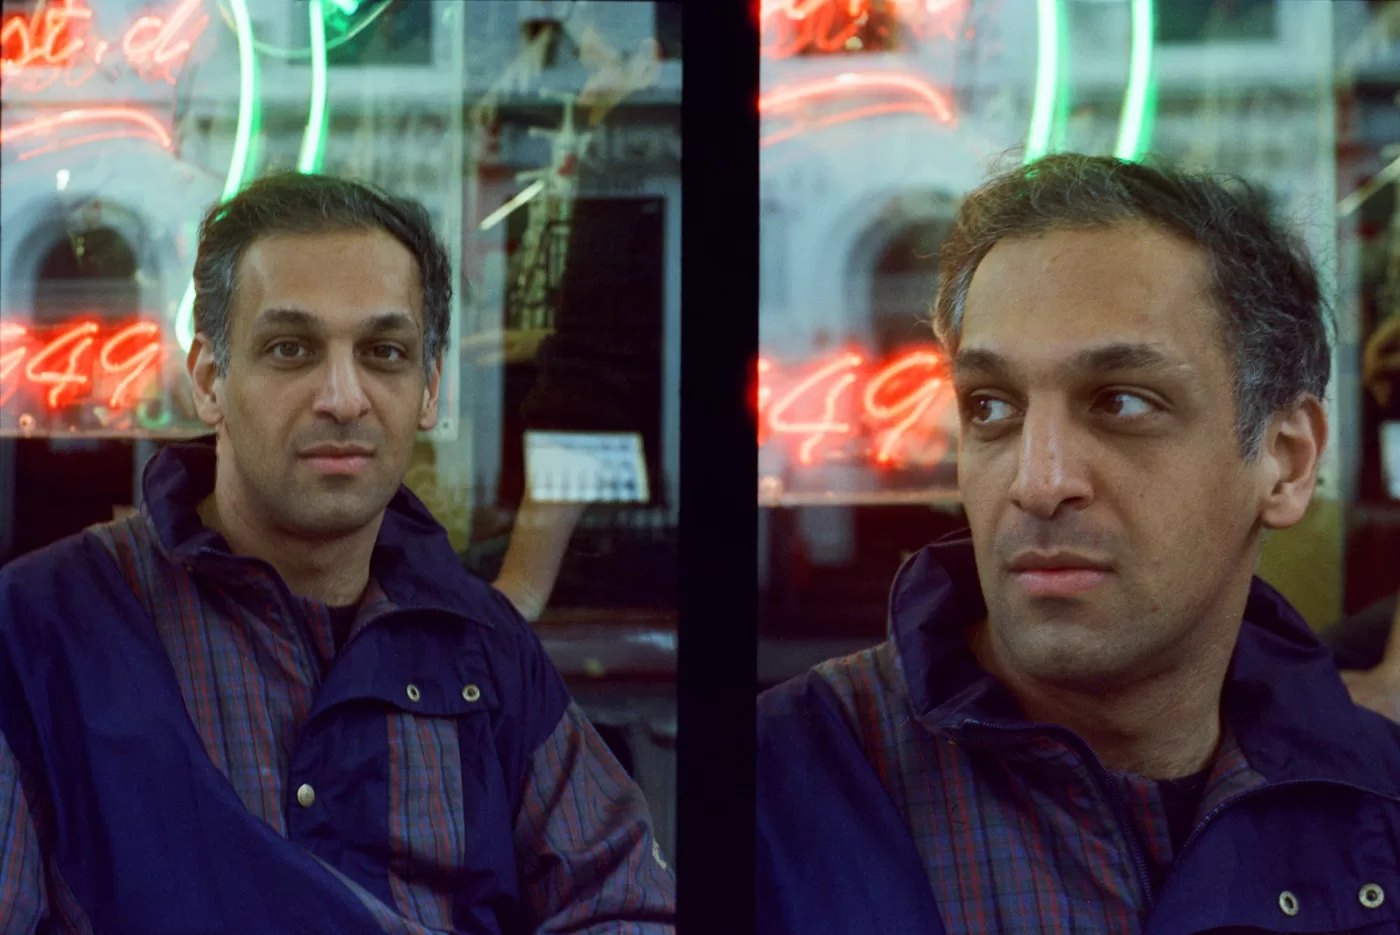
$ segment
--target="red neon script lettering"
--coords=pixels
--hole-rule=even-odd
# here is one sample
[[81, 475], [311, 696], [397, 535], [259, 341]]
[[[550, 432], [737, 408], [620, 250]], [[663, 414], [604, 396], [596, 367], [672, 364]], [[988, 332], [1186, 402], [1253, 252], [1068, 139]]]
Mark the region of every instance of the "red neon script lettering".
[[875, 457], [879, 464], [893, 464], [895, 448], [905, 433], [926, 417], [931, 406], [942, 394], [944, 365], [942, 357], [933, 351], [915, 350], [896, 358], [867, 383], [863, 399], [865, 414], [882, 421], [898, 421], [894, 427], [886, 432]]
[[[19, 80], [28, 89], [36, 92], [52, 84], [62, 73], [68, 86], [77, 87], [92, 77], [113, 43], [88, 35], [94, 12], [74, 0], [37, 0], [31, 15], [15, 14], [0, 22], [0, 77]], [[209, 22], [208, 16], [198, 13], [202, 0], [183, 0], [167, 17], [143, 16], [127, 29], [119, 43], [129, 65], [146, 79], [161, 78], [174, 85], [179, 65]]]
[[763, 55], [772, 58], [785, 58], [810, 50], [829, 53], [841, 51], [849, 40], [857, 35], [870, 14], [870, 0], [763, 0], [760, 7], [761, 50]]
[[67, 325], [46, 341], [25, 326], [11, 322], [0, 323], [0, 406], [7, 404], [22, 388], [41, 396], [47, 408], [55, 409], [85, 401], [100, 390], [103, 404], [113, 410], [131, 408], [146, 380], [154, 377], [163, 353], [158, 324], [142, 320], [105, 335], [101, 326], [93, 321]]
[[[108, 409], [120, 409], [128, 404], [127, 391], [143, 374], [149, 374], [153, 364], [160, 355], [161, 349], [158, 339], [159, 328], [152, 322], [139, 322], [122, 330], [105, 342], [98, 356], [99, 364], [104, 374], [113, 376], [123, 373], [128, 373], [116, 386], [107, 401]], [[121, 361], [113, 360], [112, 351], [125, 342], [142, 337], [148, 339]]]
[[208, 22], [208, 16], [196, 17], [183, 37], [179, 37], [180, 30], [194, 18], [201, 0], [184, 0], [171, 14], [167, 22], [155, 16], [142, 16], [126, 32], [121, 44], [128, 60], [144, 78], [156, 73], [172, 85], [176, 82], [171, 69], [189, 50]]
[[847, 43], [868, 26], [872, 17], [882, 15], [877, 6], [883, 6], [888, 10], [889, 24], [886, 28], [905, 28], [924, 40], [936, 36], [951, 40], [956, 39], [966, 20], [968, 0], [888, 0], [882, 5], [869, 0], [760, 0], [761, 53], [766, 57], [778, 59], [805, 53], [838, 53], [846, 50]]
[[[26, 377], [33, 383], [53, 386], [47, 397], [50, 408], [58, 408], [65, 389], [91, 384], [91, 375], [78, 373], [79, 358], [92, 346], [98, 327], [95, 323], [85, 323], [71, 328], [51, 342], [32, 359], [25, 370]], [[61, 370], [47, 369], [48, 360], [68, 350], [67, 366]]]
[[18, 389], [18, 380], [12, 380], [11, 375], [19, 366], [29, 348], [22, 345], [5, 349], [6, 344], [16, 343], [27, 337], [28, 329], [21, 325], [7, 322], [0, 322], [0, 406], [3, 406]]
[[757, 394], [760, 447], [774, 437], [784, 436], [798, 439], [797, 458], [803, 466], [818, 462], [823, 441], [828, 442], [827, 454], [851, 455], [853, 451], [880, 467], [936, 464], [946, 454], [949, 440], [937, 421], [953, 398], [942, 353], [928, 346], [905, 350], [877, 368], [867, 367], [864, 355], [846, 350], [819, 364], [793, 383], [787, 385], [774, 362], [760, 358], [757, 368]]
[[[856, 380], [853, 370], [863, 364], [863, 359], [855, 353], [847, 352], [816, 370], [778, 398], [768, 413], [768, 423], [775, 434], [806, 435], [799, 448], [799, 462], [811, 465], [816, 447], [827, 434], [843, 435], [852, 432], [851, 424], [836, 419], [837, 404], [840, 397]], [[827, 380], [832, 381], [825, 394], [820, 416], [814, 421], [794, 421], [789, 415], [803, 398]]]

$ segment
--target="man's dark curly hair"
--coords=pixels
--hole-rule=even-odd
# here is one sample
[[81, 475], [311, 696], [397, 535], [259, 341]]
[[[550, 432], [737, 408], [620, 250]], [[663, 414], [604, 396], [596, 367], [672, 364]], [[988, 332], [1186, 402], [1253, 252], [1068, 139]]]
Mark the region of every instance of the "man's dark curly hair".
[[1257, 458], [1268, 421], [1275, 412], [1291, 410], [1305, 393], [1323, 400], [1330, 379], [1331, 321], [1314, 266], [1300, 240], [1272, 216], [1261, 193], [1238, 178], [1195, 174], [1159, 163], [1140, 164], [1103, 156], [1055, 154], [996, 176], [966, 197], [940, 250], [940, 282], [934, 309], [934, 332], [949, 354], [956, 353], [970, 284], [978, 265], [999, 240], [1033, 236], [1056, 230], [1105, 228], [1131, 222], [1147, 222], [1198, 245], [1208, 258], [1226, 347], [1233, 357], [1237, 438], [1246, 461]]
[[433, 230], [427, 210], [418, 202], [392, 196], [364, 183], [327, 176], [285, 172], [258, 179], [227, 202], [211, 207], [203, 219], [194, 271], [195, 292], [194, 311], [195, 330], [205, 335], [212, 344], [217, 373], [226, 375], [230, 357], [230, 319], [239, 263], [248, 246], [259, 237], [279, 233], [313, 233], [344, 230], [384, 230], [399, 240], [417, 259], [422, 284], [424, 324], [424, 366], [429, 372], [447, 346], [452, 292], [452, 274], [447, 251]]

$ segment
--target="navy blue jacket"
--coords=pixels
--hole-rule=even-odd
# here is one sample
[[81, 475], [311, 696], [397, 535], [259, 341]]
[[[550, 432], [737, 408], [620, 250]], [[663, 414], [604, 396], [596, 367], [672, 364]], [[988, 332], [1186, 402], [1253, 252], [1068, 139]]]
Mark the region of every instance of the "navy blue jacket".
[[[955, 707], [985, 673], [967, 670], [966, 624], [985, 614], [969, 540], [942, 540], [909, 559], [896, 580], [890, 602], [890, 643], [843, 660], [834, 660], [759, 697], [756, 855], [758, 930], [766, 935], [871, 935], [944, 932], [943, 919], [910, 822], [879, 773], [899, 761], [923, 771], [938, 761], [930, 719], [939, 708]], [[1225, 801], [1203, 818], [1146, 917], [1143, 931], [1155, 935], [1224, 931], [1400, 933], [1400, 726], [1352, 704], [1329, 654], [1280, 594], [1255, 578], [1224, 688], [1222, 710], [1240, 749], [1265, 783]], [[1278, 906], [1285, 885], [1306, 910], [1291, 918]], [[1379, 906], [1362, 906], [1361, 890], [1373, 883], [1387, 896]], [[936, 813], [920, 817], [927, 827], [938, 828]], [[879, 654], [894, 665], [870, 663]]]

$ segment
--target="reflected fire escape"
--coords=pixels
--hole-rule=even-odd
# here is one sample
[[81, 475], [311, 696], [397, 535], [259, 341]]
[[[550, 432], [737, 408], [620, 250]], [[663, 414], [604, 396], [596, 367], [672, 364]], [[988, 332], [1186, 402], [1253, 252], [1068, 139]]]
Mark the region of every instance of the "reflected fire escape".
[[517, 182], [530, 182], [530, 188], [538, 187], [528, 206], [524, 231], [512, 264], [507, 327], [512, 330], [553, 330], [559, 289], [563, 276], [574, 206], [578, 193], [578, 162], [591, 134], [578, 132], [575, 123], [576, 94], [542, 89], [540, 96], [562, 102], [564, 109], [559, 129], [530, 127], [529, 136], [548, 138], [551, 143], [551, 158], [548, 167], [516, 173]]

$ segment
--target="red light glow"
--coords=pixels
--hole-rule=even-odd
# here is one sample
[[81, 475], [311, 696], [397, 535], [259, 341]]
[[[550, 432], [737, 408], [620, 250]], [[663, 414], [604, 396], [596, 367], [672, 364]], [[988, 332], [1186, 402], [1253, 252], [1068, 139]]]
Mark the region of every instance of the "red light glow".
[[849, 349], [807, 367], [789, 368], [785, 376], [772, 361], [760, 357], [757, 367], [758, 385], [759, 445], [782, 435], [797, 440], [797, 461], [805, 466], [834, 458], [850, 458], [853, 451], [880, 467], [930, 466], [939, 462], [947, 451], [949, 440], [937, 423], [953, 398], [942, 353], [931, 347], [913, 347], [902, 352], [877, 367], [868, 366], [865, 355]]
[[[129, 137], [149, 139], [167, 150], [173, 149], [173, 141], [169, 131], [158, 119], [142, 110], [128, 107], [97, 107], [64, 111], [56, 115], [37, 118], [0, 130], [0, 145], [29, 137], [44, 137], [48, 142], [20, 154], [20, 160], [31, 158], [40, 154], [95, 141]], [[115, 125], [108, 131], [77, 138], [53, 138], [53, 132], [68, 126]]]
[[[915, 75], [889, 72], [853, 72], [774, 90], [759, 98], [759, 112], [767, 117], [786, 117], [794, 119], [792, 124], [766, 134], [761, 139], [761, 145], [767, 146], [809, 131], [878, 115], [903, 112], [920, 114], [944, 126], [955, 123], [953, 104], [944, 92]], [[903, 99], [855, 107], [817, 117], [810, 113], [811, 106], [825, 99], [870, 94], [888, 95], [894, 93]]]
[[[24, 372], [25, 376], [33, 383], [53, 386], [46, 396], [49, 408], [60, 408], [62, 395], [67, 388], [84, 386], [91, 383], [91, 373], [80, 373], [78, 369], [80, 358], [93, 344], [98, 327], [94, 322], [70, 327], [57, 338], [51, 341], [32, 357]], [[68, 350], [67, 365], [62, 371], [48, 368], [49, 360]]]
[[[114, 410], [126, 407], [130, 401], [127, 392], [136, 380], [142, 376], [161, 353], [158, 326], [151, 322], [137, 322], [114, 335], [105, 342], [98, 356], [98, 363], [103, 373], [110, 375], [128, 373], [117, 384], [107, 401], [107, 407]], [[137, 345], [137, 349], [120, 361], [113, 360], [111, 351], [123, 343], [142, 336], [148, 340]]]
[[49, 409], [58, 409], [88, 400], [100, 392], [102, 403], [112, 410], [131, 408], [147, 380], [154, 377], [162, 356], [163, 347], [158, 324], [144, 320], [104, 334], [104, 327], [93, 321], [67, 324], [41, 336], [35, 330], [13, 322], [0, 323], [0, 406], [5, 405], [23, 389], [40, 398]]
[[0, 22], [0, 79], [17, 81], [25, 90], [38, 91], [48, 87], [62, 76], [69, 87], [77, 87], [92, 77], [112, 44], [120, 45], [129, 65], [147, 80], [162, 79], [174, 85], [180, 65], [209, 22], [209, 17], [199, 12], [202, 0], [184, 0], [165, 17], [146, 15], [135, 21], [116, 43], [89, 35], [94, 11], [75, 0], [36, 0], [31, 15], [13, 14]]
[[872, 17], [887, 17], [887, 26], [877, 20], [876, 30], [881, 33], [892, 28], [905, 29], [921, 39], [940, 37], [952, 40], [957, 38], [965, 23], [969, 0], [819, 0], [761, 0], [759, 11], [762, 53], [765, 57], [779, 59], [801, 54], [833, 54], [848, 51], [848, 44], [870, 25]]
[[5, 346], [19, 341], [27, 336], [27, 329], [14, 323], [0, 322], [0, 406], [3, 406], [18, 389], [18, 380], [11, 380], [11, 373], [16, 370], [26, 353], [26, 347], [12, 347], [8, 350], [4, 350]]

